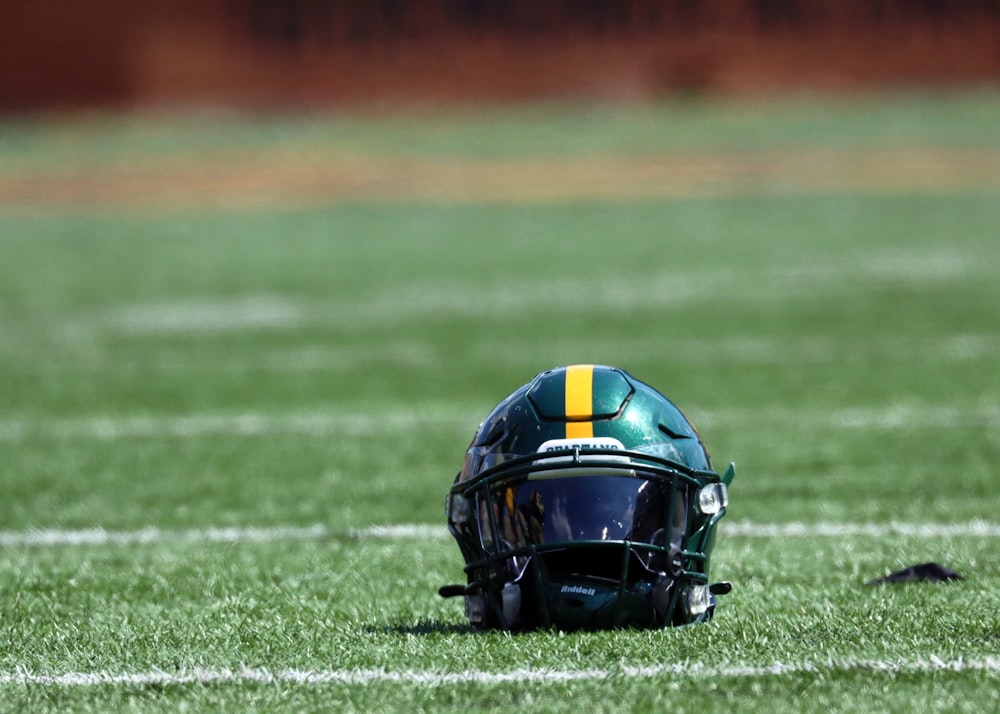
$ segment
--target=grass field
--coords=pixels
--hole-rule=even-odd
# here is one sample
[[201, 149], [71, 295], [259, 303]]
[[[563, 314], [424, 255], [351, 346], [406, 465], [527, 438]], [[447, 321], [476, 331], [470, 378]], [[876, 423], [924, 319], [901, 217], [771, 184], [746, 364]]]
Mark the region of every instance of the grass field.
[[[525, 711], [995, 711], [1000, 709], [1000, 515], [1000, 94], [868, 97], [852, 101], [467, 110], [386, 117], [103, 116], [0, 125], [0, 710]], [[720, 466], [739, 465], [713, 560], [713, 578], [734, 581], [711, 625], [657, 632], [478, 634], [468, 631], [460, 602], [437, 597], [437, 586], [462, 580], [461, 557], [444, 530], [443, 499], [479, 419], [506, 394], [548, 366], [583, 362], [612, 363], [657, 386], [689, 412]], [[930, 559], [961, 572], [961, 583], [863, 587], [863, 581]]]

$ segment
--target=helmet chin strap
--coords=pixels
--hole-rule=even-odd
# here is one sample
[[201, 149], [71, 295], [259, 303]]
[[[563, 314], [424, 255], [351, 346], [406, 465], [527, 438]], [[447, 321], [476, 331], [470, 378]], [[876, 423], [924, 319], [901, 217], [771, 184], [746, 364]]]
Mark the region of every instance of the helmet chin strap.
[[482, 584], [478, 582], [466, 585], [456, 584], [447, 584], [440, 587], [437, 593], [443, 598], [449, 598], [471, 594], [481, 588]]

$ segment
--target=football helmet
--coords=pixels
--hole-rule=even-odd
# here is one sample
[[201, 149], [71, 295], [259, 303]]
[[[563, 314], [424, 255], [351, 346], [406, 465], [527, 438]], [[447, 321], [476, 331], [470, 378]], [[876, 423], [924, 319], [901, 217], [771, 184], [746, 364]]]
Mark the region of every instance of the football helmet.
[[441, 587], [442, 597], [464, 595], [467, 618], [475, 629], [579, 629], [642, 628], [684, 625], [711, 619], [717, 596], [730, 590], [729, 582], [710, 583], [708, 573], [717, 522], [725, 515], [734, 465], [718, 475], [696, 429], [669, 399], [621, 369], [598, 365], [573, 365], [544, 371], [504, 399], [478, 427], [446, 500], [447, 524], [465, 559], [466, 584]]

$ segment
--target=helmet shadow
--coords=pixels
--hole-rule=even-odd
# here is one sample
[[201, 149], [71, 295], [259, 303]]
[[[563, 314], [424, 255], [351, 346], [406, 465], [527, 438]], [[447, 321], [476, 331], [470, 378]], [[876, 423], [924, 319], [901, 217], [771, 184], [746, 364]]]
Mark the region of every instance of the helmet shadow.
[[462, 623], [445, 622], [434, 619], [422, 619], [414, 623], [410, 622], [390, 623], [379, 625], [371, 625], [365, 628], [369, 633], [376, 634], [407, 635], [417, 635], [421, 636], [446, 634], [451, 635], [464, 635], [479, 634], [479, 632], [468, 623]]

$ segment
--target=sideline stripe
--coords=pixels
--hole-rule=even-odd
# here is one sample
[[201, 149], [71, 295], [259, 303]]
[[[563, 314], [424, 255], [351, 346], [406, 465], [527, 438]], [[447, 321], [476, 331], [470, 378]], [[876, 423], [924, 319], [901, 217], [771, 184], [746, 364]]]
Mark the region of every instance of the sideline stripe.
[[932, 655], [924, 659], [910, 660], [877, 660], [851, 659], [793, 663], [776, 662], [764, 665], [735, 665], [709, 666], [698, 663], [657, 665], [644, 667], [594, 668], [571, 670], [525, 668], [502, 672], [471, 670], [448, 672], [429, 670], [388, 671], [383, 669], [271, 670], [266, 668], [214, 669], [193, 668], [172, 672], [157, 670], [136, 673], [74, 672], [59, 674], [36, 674], [24, 671], [0, 672], [0, 685], [37, 685], [71, 687], [110, 685], [162, 685], [236, 683], [350, 684], [359, 685], [388, 682], [432, 686], [460, 684], [552, 683], [619, 678], [654, 678], [664, 676], [698, 678], [751, 678], [841, 672], [901, 673], [978, 672], [994, 675], [1000, 674], [1000, 657], [944, 659]]
[[[433, 524], [406, 524], [371, 526], [365, 528], [334, 530], [319, 523], [308, 526], [234, 527], [179, 530], [164, 530], [154, 527], [130, 531], [117, 531], [98, 528], [76, 530], [34, 529], [26, 531], [0, 531], [0, 547], [28, 547], [114, 545], [144, 545], [162, 543], [258, 543], [288, 540], [294, 541], [363, 539], [409, 540], [447, 540], [450, 536], [445, 526]], [[1000, 523], [976, 520], [962, 523], [907, 523], [903, 522], [873, 523], [756, 523], [748, 521], [722, 522], [720, 527], [724, 536], [750, 538], [825, 538], [891, 536], [923, 538], [953, 538], [957, 537], [1000, 538]]]

